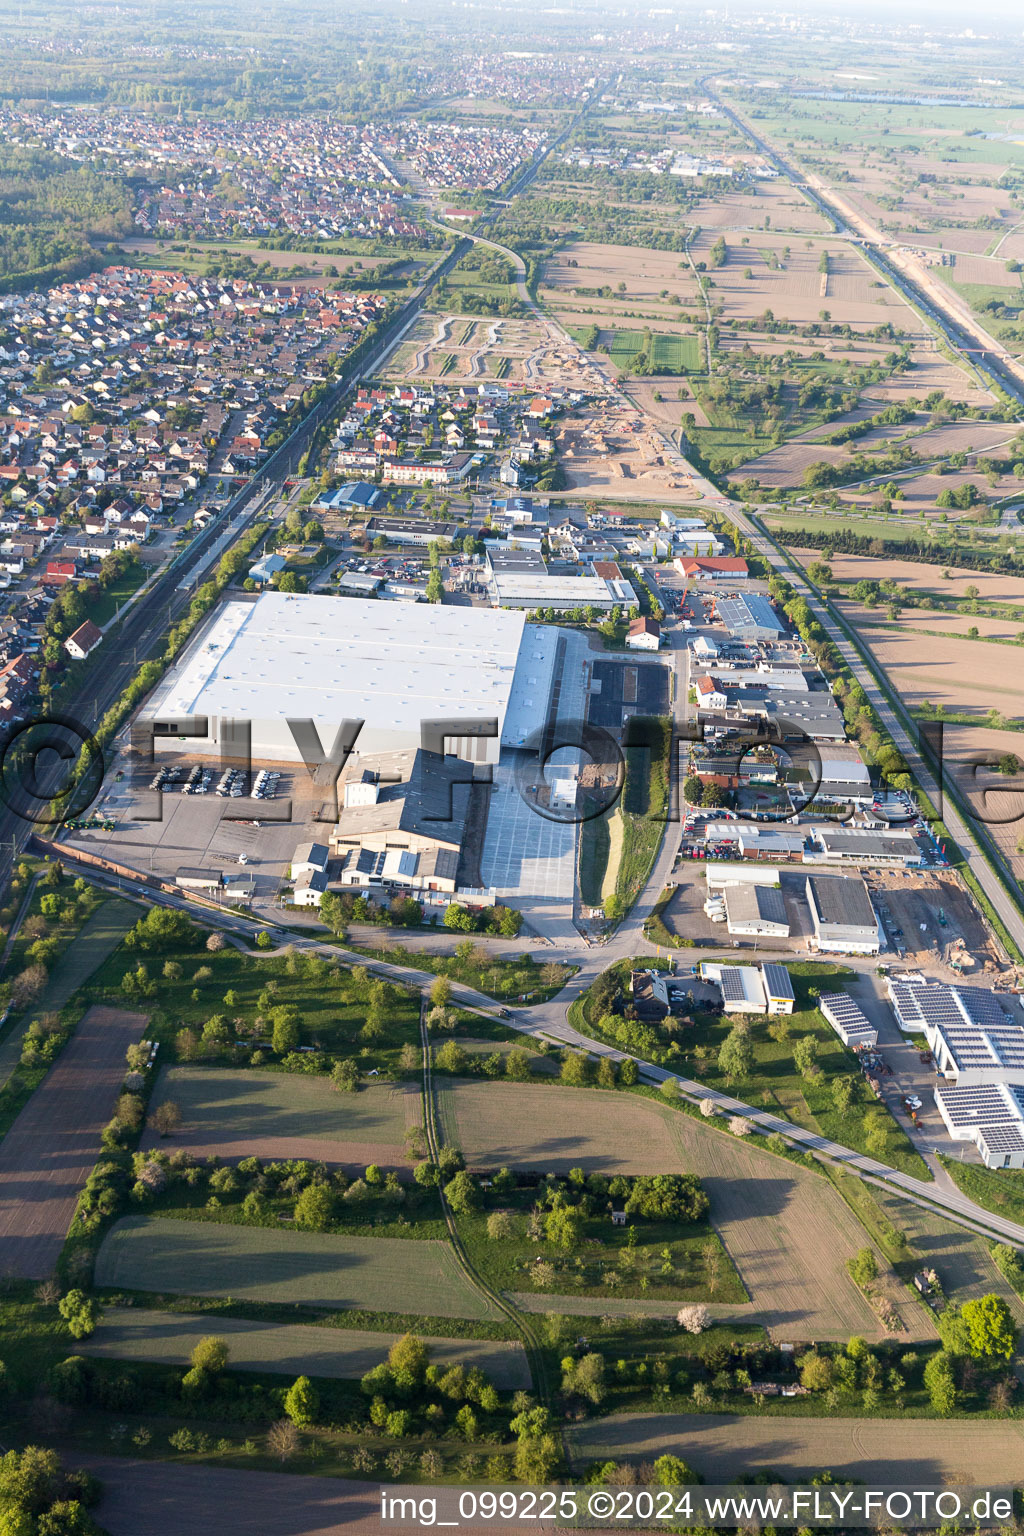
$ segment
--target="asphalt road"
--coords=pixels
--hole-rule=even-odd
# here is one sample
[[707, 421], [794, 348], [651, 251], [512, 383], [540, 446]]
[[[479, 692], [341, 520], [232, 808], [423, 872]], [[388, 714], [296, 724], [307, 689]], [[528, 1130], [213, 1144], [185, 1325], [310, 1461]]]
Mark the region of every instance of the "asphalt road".
[[[841, 1165], [858, 1176], [923, 1205], [978, 1233], [1024, 1247], [1024, 1226], [1004, 1219], [973, 1203], [944, 1178], [933, 1183], [916, 1179], [864, 1154], [664, 1068], [634, 1057], [644, 1081], [656, 1085], [673, 1078], [681, 1095], [694, 1103], [710, 1099], [722, 1115], [746, 1118], [764, 1135], [779, 1133], [791, 1144]], [[655, 946], [643, 936], [643, 924], [659, 894], [674, 860], [675, 838], [669, 835], [664, 840], [650, 880], [634, 908], [607, 943], [580, 950], [544, 950], [544, 960], [567, 960], [579, 968], [567, 985], [549, 1002], [508, 1009], [508, 1027], [527, 1035], [618, 1061], [630, 1055], [585, 1034], [567, 1021], [569, 1005], [610, 965], [619, 959], [653, 953]], [[418, 968], [377, 961], [312, 934], [308, 938], [278, 931], [277, 938], [298, 951], [315, 953], [350, 966], [359, 966], [401, 984], [427, 991], [437, 977]], [[147, 891], [145, 899], [198, 916], [248, 948], [254, 935], [264, 925], [236, 912], [205, 908], [198, 914], [195, 903], [168, 893]], [[494, 1019], [498, 1007], [490, 996], [455, 983], [452, 998], [458, 1005]], [[274, 951], [254, 951], [258, 958]]]

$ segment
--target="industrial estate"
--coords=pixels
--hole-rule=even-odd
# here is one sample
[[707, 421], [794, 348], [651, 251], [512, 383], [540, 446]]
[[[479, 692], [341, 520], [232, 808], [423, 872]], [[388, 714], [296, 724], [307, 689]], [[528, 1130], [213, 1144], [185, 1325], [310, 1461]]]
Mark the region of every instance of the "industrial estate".
[[[49, 0], [4, 20], [0, 75], [0, 1278], [1, 1528], [21, 1536], [352, 1533], [387, 1529], [381, 1490], [682, 1489], [743, 1483], [1021, 1486], [1024, 1361], [1024, 491], [1024, 111], [1016, 20], [722, 12], [493, 11], [269, 6], [255, 33], [243, 7], [70, 8]], [[462, 1526], [493, 1529], [475, 1501]]]

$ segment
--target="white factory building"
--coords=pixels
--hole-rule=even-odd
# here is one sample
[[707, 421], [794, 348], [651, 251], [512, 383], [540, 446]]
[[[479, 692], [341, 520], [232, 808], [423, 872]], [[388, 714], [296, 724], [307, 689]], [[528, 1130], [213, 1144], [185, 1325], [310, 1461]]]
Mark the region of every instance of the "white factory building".
[[971, 1087], [938, 1086], [934, 1093], [936, 1105], [952, 1139], [974, 1142], [986, 1167], [996, 1169], [1024, 1167], [1024, 1088], [1003, 1083]]
[[[312, 722], [325, 755], [330, 752], [342, 721], [363, 721], [354, 749], [361, 755], [420, 747], [422, 722], [445, 721], [445, 752], [476, 762], [497, 762], [501, 746], [522, 746], [546, 719], [554, 689], [558, 636], [555, 629], [527, 624], [522, 613], [437, 605], [386, 605], [326, 595], [299, 595], [270, 592], [253, 601], [230, 601], [222, 605], [155, 691], [141, 718], [153, 724], [155, 745], [193, 754], [243, 755], [244, 723], [249, 722], [252, 761], [304, 761], [292, 722]], [[495, 735], [478, 735], [480, 721], [492, 722]]]

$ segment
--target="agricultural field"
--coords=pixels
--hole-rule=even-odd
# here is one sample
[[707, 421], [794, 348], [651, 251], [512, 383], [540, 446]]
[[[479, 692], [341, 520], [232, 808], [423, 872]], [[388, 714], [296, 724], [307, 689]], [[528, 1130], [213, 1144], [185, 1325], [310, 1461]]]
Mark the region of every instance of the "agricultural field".
[[[918, 410], [904, 423], [877, 427], [845, 444], [830, 444], [829, 434], [885, 410], [890, 403], [904, 404], [904, 397], [941, 389], [947, 397], [963, 400], [978, 392], [965, 386], [969, 379], [936, 354], [936, 365], [927, 390], [922, 388], [921, 368], [923, 360], [919, 357], [911, 374], [893, 376], [866, 389], [856, 410], [802, 433], [743, 466], [741, 474], [755, 476], [765, 489], [801, 489], [806, 471], [822, 462], [842, 472], [852, 455], [890, 454], [898, 444], [912, 451], [922, 463], [962, 452], [970, 457], [990, 453], [999, 458], [999, 449], [1013, 440], [1013, 432], [1004, 424], [970, 420], [933, 426], [931, 412]], [[893, 479], [904, 495], [893, 507], [894, 516], [940, 518], [935, 502], [940, 490], [954, 490], [969, 480], [986, 496], [995, 497], [1011, 493], [999, 488], [1003, 476], [990, 488], [982, 472], [969, 468], [939, 476], [910, 468], [883, 472], [885, 483]], [[850, 486], [836, 485], [841, 503], [867, 511], [879, 493], [876, 485], [859, 494], [853, 481]], [[874, 356], [859, 347], [857, 359], [850, 358], [849, 366], [878, 366], [883, 349], [877, 348]], [[870, 479], [874, 473], [869, 465], [860, 478]], [[950, 510], [950, 522], [964, 515]]]
[[[1024, 670], [1015, 664], [1016, 653], [1009, 649], [1004, 666], [1000, 661], [1002, 653], [978, 640], [916, 633], [911, 629], [889, 628], [876, 624], [856, 604], [836, 603], [836, 607], [854, 627], [887, 676], [895, 692], [910, 710], [919, 710], [927, 703], [943, 706], [948, 712], [972, 716], [982, 723], [993, 708], [1006, 717], [1024, 718]], [[977, 681], [982, 672], [987, 677], [984, 690], [978, 690]]]
[[595, 1460], [623, 1457], [650, 1460], [668, 1452], [682, 1457], [709, 1482], [724, 1484], [768, 1468], [795, 1482], [828, 1471], [837, 1476], [899, 1486], [939, 1486], [961, 1482], [972, 1484], [999, 1483], [1024, 1455], [1024, 1421], [945, 1420], [940, 1428], [930, 1419], [760, 1418], [720, 1414], [642, 1415], [613, 1415], [568, 1431], [573, 1463], [580, 1469]]
[[[1017, 125], [1003, 110], [966, 106], [811, 99], [781, 90], [771, 93], [733, 91], [732, 99], [751, 126], [828, 181], [839, 170], [844, 203], [872, 224], [912, 246], [936, 253], [956, 253], [956, 266], [936, 270], [955, 275], [961, 256], [1021, 256], [1014, 231], [1020, 217], [1001, 182], [1008, 164], [1017, 158], [1011, 131]], [[850, 143], [857, 143], [857, 156], [849, 155]]]
[[916, 1263], [920, 1262], [937, 1270], [946, 1297], [957, 1303], [994, 1293], [1005, 1301], [1019, 1324], [1024, 1324], [1024, 1303], [1004, 1278], [993, 1261], [986, 1242], [917, 1205], [875, 1186], [869, 1193], [895, 1227], [906, 1235]]
[[[181, 1109], [182, 1123], [169, 1144], [200, 1159], [215, 1157], [231, 1162], [254, 1155], [264, 1160], [306, 1159], [331, 1164], [380, 1165], [385, 1171], [410, 1168], [404, 1139], [407, 1130], [421, 1124], [421, 1097], [418, 1084], [370, 1085], [355, 1093], [337, 1093], [327, 1077], [268, 1071], [182, 1066], [162, 1071], [153, 1090], [153, 1106], [172, 1100]], [[141, 1140], [143, 1149], [168, 1149], [168, 1145], [150, 1128]]]
[[796, 236], [823, 235], [829, 233], [829, 226], [819, 211], [784, 179], [772, 181], [760, 181], [741, 189], [734, 189], [712, 196], [703, 194], [693, 206], [693, 223], [702, 229], [747, 231], [753, 227]]
[[[817, 1174], [706, 1127], [688, 1116], [678, 1116], [677, 1134], [686, 1166], [700, 1177], [711, 1198], [711, 1217], [751, 1297], [754, 1316], [778, 1339], [844, 1339], [854, 1332], [875, 1339], [886, 1336], [881, 1323], [847, 1272], [845, 1261], [865, 1245], [865, 1231], [834, 1188]], [[934, 1330], [920, 1308], [908, 1298], [896, 1305], [906, 1331], [899, 1336], [909, 1340], [934, 1337]]]
[[185, 1464], [94, 1455], [89, 1463], [102, 1484], [103, 1496], [95, 1514], [110, 1536], [136, 1536], [149, 1525], [154, 1509], [160, 1509], [160, 1536], [195, 1536], [197, 1508], [210, 1528], [240, 1536], [295, 1536], [299, 1532], [327, 1536], [376, 1536], [380, 1529], [380, 1483], [319, 1475], [299, 1479], [292, 1473], [243, 1469], [192, 1462]]
[[982, 761], [994, 762], [1010, 752], [1024, 763], [1024, 733], [946, 723], [943, 732], [944, 760], [947, 774], [951, 774], [967, 802], [985, 822], [988, 833], [996, 843], [1013, 877], [1024, 885], [1024, 774], [1012, 778], [981, 765]]
[[375, 1311], [488, 1320], [498, 1316], [497, 1310], [464, 1277], [447, 1242], [410, 1239], [380, 1239], [132, 1216], [119, 1221], [105, 1238], [96, 1261], [95, 1283], [106, 1288], [200, 1296], [227, 1296], [264, 1303], [296, 1304], [329, 1309], [359, 1308]]
[[[260, 1372], [273, 1371], [292, 1377], [298, 1374], [339, 1379], [357, 1379], [386, 1359], [389, 1348], [401, 1335], [306, 1325], [252, 1321], [231, 1317], [114, 1307], [107, 1310], [95, 1334], [80, 1346], [83, 1353], [104, 1358], [151, 1361], [169, 1365], [186, 1364], [196, 1343], [214, 1330], [229, 1346], [231, 1369]], [[467, 1340], [423, 1336], [433, 1360], [446, 1369], [457, 1362], [482, 1368], [499, 1389], [529, 1389], [532, 1381], [523, 1345], [514, 1342]]]
[[[999, 572], [973, 571], [967, 568], [914, 561], [845, 554], [837, 551], [828, 558], [834, 579], [841, 583], [855, 583], [862, 580], [878, 582], [891, 579], [901, 588], [925, 598], [932, 595], [961, 600], [969, 597], [968, 588], [976, 586], [979, 603], [1019, 605], [1024, 609], [1024, 577]], [[822, 558], [821, 551], [801, 547], [794, 542], [789, 551], [802, 565]]]
[[[469, 1163], [564, 1171], [573, 1165], [608, 1173], [695, 1172], [711, 1198], [711, 1219], [751, 1299], [750, 1320], [761, 1322], [780, 1338], [843, 1338], [854, 1332], [879, 1338], [882, 1326], [846, 1271], [845, 1261], [864, 1245], [865, 1232], [834, 1189], [820, 1176], [709, 1127], [684, 1114], [642, 1097], [574, 1088], [458, 1082], [436, 1078], [442, 1126], [457, 1141]], [[906, 1306], [907, 1337], [931, 1336], [927, 1322]]]
[[111, 1116], [125, 1072], [125, 1051], [142, 1037], [147, 1021], [144, 1015], [95, 1006], [87, 1012], [60, 1056], [0, 1144], [0, 1270], [11, 1275], [40, 1280], [52, 1275], [73, 1218], [77, 1197], [100, 1152], [100, 1131]]
[[683, 1171], [671, 1117], [656, 1104], [649, 1105], [630, 1096], [555, 1085], [505, 1084], [436, 1076], [435, 1080], [444, 1139], [460, 1148], [470, 1166], [501, 1166], [565, 1173], [574, 1166], [611, 1175]]
[[563, 324], [591, 323], [603, 328], [643, 329], [636, 320], [652, 322], [652, 328], [660, 328], [663, 323], [676, 327], [687, 326], [686, 311], [700, 305], [695, 275], [685, 255], [674, 251], [645, 250], [641, 261], [635, 248], [573, 240], [557, 249], [545, 262], [537, 296]]

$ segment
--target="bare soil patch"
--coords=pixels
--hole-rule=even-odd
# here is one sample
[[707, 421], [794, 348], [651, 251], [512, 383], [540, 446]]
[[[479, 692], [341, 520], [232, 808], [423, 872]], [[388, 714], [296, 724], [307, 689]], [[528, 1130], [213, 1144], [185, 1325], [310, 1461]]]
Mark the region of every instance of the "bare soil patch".
[[752, 238], [761, 232], [765, 217], [769, 216], [776, 231], [826, 234], [830, 228], [820, 213], [787, 182], [760, 182], [749, 191], [729, 193], [722, 197], [706, 198], [697, 205], [692, 216], [695, 223], [706, 229], [751, 231]]
[[[1008, 647], [1006, 664], [1001, 664], [1002, 653], [983, 649], [979, 641], [880, 628], [855, 612], [857, 606], [839, 602], [838, 606], [855, 626], [861, 639], [868, 645], [904, 703], [911, 708], [920, 708], [926, 701], [945, 706], [948, 710], [975, 715], [981, 720], [992, 707], [1014, 718], [1024, 715], [1024, 668], [1012, 664], [1019, 659]], [[977, 685], [982, 674], [986, 680], [982, 689]]]
[[0, 1144], [0, 1272], [31, 1279], [47, 1278], [53, 1271], [72, 1219], [78, 1194], [100, 1153], [100, 1132], [112, 1114], [125, 1071], [125, 1049], [142, 1037], [147, 1016], [104, 1007], [90, 1007], [62, 1054]]
[[[579, 241], [560, 249], [545, 265], [542, 287], [551, 291], [557, 303], [575, 301], [573, 290], [578, 287], [597, 288], [610, 286], [615, 294], [614, 300], [604, 301], [588, 295], [580, 301], [587, 305], [607, 302], [611, 310], [622, 304], [660, 305], [662, 291], [677, 295], [686, 306], [697, 302], [696, 283], [685, 253]], [[619, 292], [619, 283], [626, 283], [625, 291]]]

